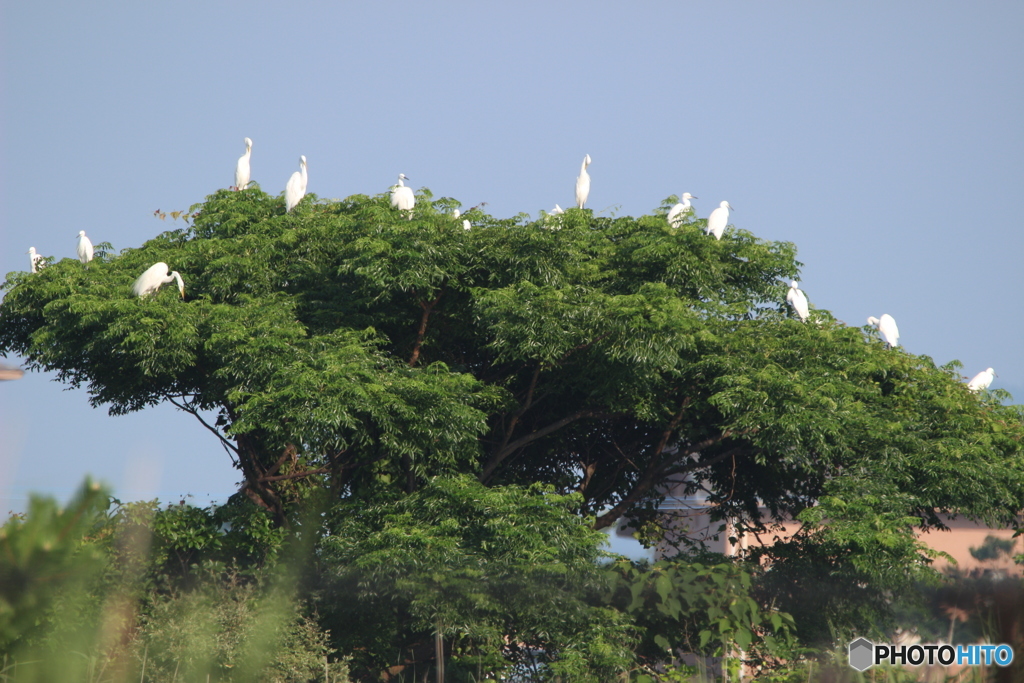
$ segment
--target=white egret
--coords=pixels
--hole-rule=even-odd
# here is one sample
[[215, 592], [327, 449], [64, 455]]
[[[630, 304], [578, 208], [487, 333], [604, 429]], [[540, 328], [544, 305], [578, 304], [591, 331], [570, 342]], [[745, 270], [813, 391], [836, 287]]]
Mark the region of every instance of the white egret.
[[717, 240], [720, 240], [729, 219], [729, 211], [733, 209], [728, 201], [722, 201], [719, 207], [712, 211], [707, 221], [706, 234], [714, 234]]
[[592, 161], [588, 153], [582, 161], [580, 174], [576, 181], [576, 201], [578, 208], [583, 208], [588, 198], [590, 190], [590, 177], [587, 172], [587, 168]]
[[993, 368], [990, 367], [979, 373], [972, 379], [968, 383], [968, 389], [973, 392], [978, 392], [988, 388], [991, 384], [995, 375]]
[[301, 200], [304, 196], [306, 192], [308, 178], [307, 171], [307, 162], [305, 156], [301, 154], [300, 159], [300, 170], [292, 174], [286, 186], [285, 192], [286, 208], [286, 212], [290, 212]]
[[237, 190], [242, 190], [246, 189], [251, 177], [250, 164], [250, 159], [252, 146], [252, 142], [250, 138], [246, 137], [244, 141], [246, 147], [245, 152], [237, 161], [235, 173], [235, 186]]
[[79, 259], [83, 264], [87, 263], [93, 259], [94, 249], [93, 245], [90, 240], [86, 235], [85, 230], [78, 232], [77, 254]]
[[30, 265], [32, 273], [38, 273], [38, 269], [45, 267], [46, 263], [43, 256], [37, 253], [35, 248], [33, 245], [26, 253], [30, 255]]
[[[391, 189], [391, 205], [399, 210], [410, 211], [414, 208], [415, 202], [415, 198], [412, 188], [404, 186], [404, 181], [409, 178], [403, 173], [400, 173], [398, 177], [398, 184]], [[408, 217], [411, 221], [411, 212]]]
[[691, 200], [698, 198], [685, 191], [681, 197], [681, 202], [675, 204], [670, 210], [667, 217], [668, 223], [674, 227], [678, 227], [682, 222], [684, 215], [692, 211]]
[[136, 296], [143, 297], [156, 293], [162, 285], [176, 280], [181, 297], [184, 298], [184, 283], [177, 270], [169, 272], [169, 266], [163, 262], [158, 262], [146, 270], [133, 284], [132, 291]]
[[[462, 220], [462, 225], [465, 230], [471, 230], [471, 222], [467, 219]], [[453, 218], [457, 220], [461, 215], [460, 209], [455, 208], [452, 213]]]
[[564, 214], [564, 210], [556, 203], [554, 207], [544, 218], [544, 227], [550, 229], [560, 229], [560, 216]]
[[898, 346], [899, 332], [895, 320], [888, 314], [883, 314], [880, 318], [870, 317], [866, 320], [868, 325], [876, 326], [885, 342], [890, 349]]
[[791, 283], [786, 299], [800, 318], [801, 322], [805, 322], [809, 314], [809, 306], [806, 296], [799, 288], [798, 282], [794, 280]]

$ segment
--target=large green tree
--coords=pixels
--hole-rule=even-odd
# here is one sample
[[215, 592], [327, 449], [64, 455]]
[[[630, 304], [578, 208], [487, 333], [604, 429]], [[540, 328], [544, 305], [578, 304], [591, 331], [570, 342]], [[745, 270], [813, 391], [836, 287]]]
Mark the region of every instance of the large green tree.
[[[449, 214], [458, 202], [421, 193], [411, 219], [391, 208], [385, 195], [328, 202], [310, 196], [289, 214], [280, 199], [253, 189], [217, 192], [192, 209], [185, 225], [114, 256], [105, 252], [88, 265], [64, 258], [36, 274], [10, 273], [0, 311], [0, 353], [19, 353], [31, 368], [54, 370], [62, 382], [87, 386], [93, 402], [121, 414], [168, 401], [191, 413], [220, 438], [242, 473], [242, 490], [284, 525], [296, 523], [306, 503], [359, 506], [395, 500], [416, 492], [434, 478], [470, 474], [486, 487], [544, 484], [578, 495], [577, 512], [602, 529], [623, 518], [650, 529], [668, 481], [704, 491], [712, 514], [738, 531], [770, 533], [775, 523], [798, 516], [807, 523], [801, 537], [763, 552], [763, 560], [841, 578], [849, 587], [875, 581], [896, 588], [925, 563], [913, 529], [941, 524], [942, 512], [1013, 525], [1024, 502], [1021, 412], [989, 396], [969, 393], [953, 367], [938, 368], [930, 358], [884, 347], [867, 328], [849, 327], [819, 309], [803, 324], [784, 307], [786, 284], [799, 273], [794, 246], [730, 228], [720, 241], [704, 234], [702, 219], [669, 226], [662, 212], [640, 217], [602, 217], [578, 209], [535, 221], [524, 215], [499, 220], [472, 208], [470, 231]], [[187, 287], [184, 301], [173, 287], [141, 300], [129, 290], [135, 277], [160, 260], [181, 273]], [[772, 590], [799, 600], [791, 578], [779, 570]], [[844, 608], [807, 611], [811, 618], [838, 619]]]

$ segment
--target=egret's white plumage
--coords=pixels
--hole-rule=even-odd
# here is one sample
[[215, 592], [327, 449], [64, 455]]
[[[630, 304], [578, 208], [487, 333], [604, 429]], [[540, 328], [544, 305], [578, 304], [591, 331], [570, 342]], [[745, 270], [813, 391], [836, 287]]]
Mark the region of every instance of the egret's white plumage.
[[[462, 220], [462, 225], [465, 230], [471, 230], [471, 222], [467, 219]], [[461, 215], [461, 211], [457, 208], [453, 210], [452, 215], [455, 220], [459, 219]]]
[[38, 270], [46, 265], [43, 256], [37, 253], [35, 248], [33, 245], [26, 253], [30, 255], [30, 267], [32, 273], [38, 273]]
[[899, 332], [895, 320], [888, 314], [883, 314], [880, 318], [870, 317], [866, 320], [868, 325], [876, 326], [888, 347], [892, 348], [898, 346]]
[[176, 281], [181, 297], [184, 298], [184, 283], [177, 270], [169, 272], [169, 266], [163, 262], [158, 262], [146, 270], [133, 284], [132, 291], [136, 296], [143, 297], [157, 292], [162, 285]]
[[94, 251], [94, 247], [90, 240], [86, 235], [85, 230], [78, 232], [77, 254], [79, 259], [83, 264], [87, 263], [93, 259]]
[[712, 211], [707, 221], [706, 234], [714, 234], [717, 240], [720, 240], [729, 219], [729, 211], [733, 209], [728, 201], [722, 201], [719, 207]]
[[675, 204], [670, 210], [667, 217], [669, 224], [675, 227], [682, 223], [684, 215], [692, 211], [692, 206], [690, 200], [698, 198], [685, 191], [681, 197], [681, 202]]
[[809, 306], [806, 296], [799, 288], [798, 282], [794, 280], [791, 283], [786, 299], [800, 318], [801, 322], [805, 322], [809, 314]]
[[974, 392], [977, 392], [988, 388], [991, 384], [995, 375], [994, 369], [990, 367], [978, 374], [968, 382], [968, 389]]
[[[409, 179], [401, 172], [398, 177], [398, 184], [392, 187], [391, 194], [391, 205], [399, 210], [408, 211], [412, 211], [415, 205], [415, 198], [412, 188], [404, 186], [404, 181]], [[411, 220], [411, 213], [408, 218]]]
[[560, 216], [564, 214], [564, 210], [557, 204], [555, 204], [554, 208], [544, 216], [544, 227], [548, 229], [560, 229]]
[[252, 142], [250, 138], [246, 137], [244, 141], [246, 148], [244, 153], [237, 161], [235, 173], [235, 186], [237, 190], [242, 190], [246, 189], [251, 177], [250, 166], [250, 159], [252, 146]]
[[590, 190], [590, 177], [586, 169], [592, 161], [588, 153], [582, 161], [580, 174], [576, 181], [576, 201], [578, 208], [583, 209], [588, 198]]
[[306, 193], [308, 179], [306, 158], [303, 154], [300, 158], [300, 170], [292, 174], [286, 186], [285, 192], [286, 208], [286, 212], [290, 212], [299, 203]]

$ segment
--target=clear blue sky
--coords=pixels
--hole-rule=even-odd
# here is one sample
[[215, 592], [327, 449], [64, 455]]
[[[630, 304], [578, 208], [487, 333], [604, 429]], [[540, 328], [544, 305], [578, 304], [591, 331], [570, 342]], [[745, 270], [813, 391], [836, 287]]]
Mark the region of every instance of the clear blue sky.
[[[582, 155], [592, 155], [590, 208], [632, 216], [654, 210], [667, 195], [691, 191], [701, 218], [725, 198], [736, 208], [730, 222], [766, 239], [794, 241], [804, 265], [801, 283], [813, 304], [856, 326], [887, 312], [897, 319], [906, 349], [943, 363], [959, 358], [969, 376], [992, 365], [999, 375], [994, 384], [1024, 401], [1024, 267], [1020, 200], [1024, 184], [1024, 2], [1014, 2], [671, 2], [361, 3], [177, 2], [4, 3], [0, 9], [2, 116], [0, 146], [0, 273], [27, 269], [29, 245], [50, 257], [73, 257], [78, 230], [120, 249], [138, 246], [169, 226], [153, 217], [154, 210], [184, 209], [230, 183], [245, 135], [253, 139], [252, 175], [267, 192], [281, 192], [302, 153], [309, 161], [309, 190], [327, 198], [385, 191], [403, 171], [413, 184], [502, 216], [570, 205]], [[121, 499], [194, 497], [196, 503], [225, 499], [240, 478], [216, 440], [189, 417], [166, 407], [116, 419], [89, 407], [85, 391], [67, 391], [43, 374], [0, 384], [0, 514], [22, 508], [29, 490], [66, 497], [88, 472], [110, 482]]]

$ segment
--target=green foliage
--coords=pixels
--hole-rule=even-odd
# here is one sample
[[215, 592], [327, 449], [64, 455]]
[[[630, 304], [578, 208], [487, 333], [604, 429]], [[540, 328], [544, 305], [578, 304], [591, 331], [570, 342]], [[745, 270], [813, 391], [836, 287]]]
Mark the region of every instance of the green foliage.
[[[326, 658], [332, 653], [327, 636], [311, 618], [297, 609], [288, 591], [243, 580], [233, 573], [223, 576], [213, 567], [208, 567], [206, 577], [193, 589], [158, 596], [141, 616], [139, 629], [131, 645], [134, 668], [141, 669], [141, 660], [145, 660], [148, 680], [203, 680], [208, 673], [213, 681], [232, 681], [302, 682], [323, 679]], [[329, 665], [333, 680], [346, 681], [346, 664], [336, 661]]]
[[66, 507], [62, 508], [51, 499], [32, 495], [27, 514], [9, 519], [0, 529], [0, 652], [10, 652], [42, 636], [46, 626], [40, 616], [60, 604], [61, 610], [69, 613], [88, 608], [77, 597], [82, 597], [80, 587], [101, 571], [105, 559], [90, 536], [95, 533], [109, 500], [107, 492], [98, 485], [87, 481]]
[[[659, 508], [669, 487], [704, 495], [712, 522], [769, 539], [793, 518], [805, 523], [798, 537], [750, 553], [767, 570], [751, 588], [759, 602], [793, 614], [800, 636], [817, 645], [884, 623], [895, 597], [928, 572], [929, 554], [914, 538], [915, 529], [940, 527], [943, 513], [1012, 526], [1024, 504], [1024, 425], [1021, 407], [1004, 405], [999, 391], [976, 395], [965, 388], [955, 366], [937, 368], [930, 358], [884, 347], [869, 328], [848, 327], [819, 308], [804, 325], [784, 305], [786, 282], [799, 274], [795, 247], [729, 228], [721, 240], [708, 239], [698, 218], [670, 228], [663, 215], [603, 218], [578, 208], [537, 222], [523, 215], [501, 220], [472, 208], [468, 232], [449, 213], [459, 202], [421, 191], [412, 220], [391, 208], [386, 195], [325, 202], [311, 195], [287, 215], [280, 200], [255, 189], [217, 192], [182, 215], [185, 226], [159, 235], [137, 249], [106, 250], [87, 266], [66, 258], [35, 274], [11, 273], [0, 309], [0, 352], [21, 354], [30, 368], [54, 370], [63, 382], [88, 387], [92, 402], [121, 414], [167, 401], [190, 413], [221, 438], [243, 475], [243, 494], [266, 512], [232, 518], [188, 508], [138, 510], [139, 528], [156, 533], [142, 545], [112, 540], [112, 552], [139, 557], [139, 592], [160, 572], [186, 583], [194, 565], [231, 558], [247, 566], [275, 563], [289, 528], [311, 545], [323, 530], [313, 513], [325, 512], [334, 524], [329, 568], [313, 562], [305, 579], [316, 585], [318, 571], [350, 581], [362, 601], [372, 598], [357, 556], [337, 545], [341, 510], [367, 528], [345, 532], [366, 545], [366, 562], [386, 556], [410, 574], [372, 574], [390, 588], [372, 599], [397, 601], [374, 618], [379, 630], [362, 629], [367, 654], [413, 646], [441, 618], [443, 630], [494, 656], [513, 624], [494, 620], [505, 609], [530, 641], [538, 616], [493, 592], [511, 555], [490, 540], [471, 553], [439, 529], [471, 530], [479, 508], [466, 504], [432, 520], [421, 511], [449, 480], [464, 488], [525, 497], [519, 504], [547, 519], [526, 494], [540, 483], [555, 509], [601, 530], [624, 518], [649, 530], [667, 524]], [[158, 260], [183, 273], [186, 301], [168, 289], [141, 300], [129, 292], [133, 279]], [[569, 661], [578, 624], [544, 635], [551, 666]], [[397, 551], [374, 546], [374, 537], [425, 558], [421, 574]], [[469, 591], [481, 562], [488, 572], [479, 592]], [[608, 643], [626, 643], [618, 626], [608, 625]], [[532, 575], [526, 566], [509, 565], [518, 582]], [[738, 623], [717, 634], [745, 640]]]
[[65, 680], [116, 681], [138, 679], [145, 668], [146, 681], [171, 681], [183, 677], [224, 681], [307, 681], [330, 673], [332, 680], [347, 681], [347, 666], [334, 655], [326, 633], [319, 628], [310, 609], [296, 599], [290, 568], [275, 561], [285, 541], [281, 530], [272, 526], [269, 513], [245, 501], [210, 510], [180, 504], [161, 509], [155, 502], [118, 504], [108, 513], [110, 498], [102, 488], [87, 482], [80, 493], [63, 510], [53, 501], [33, 496], [28, 513], [12, 518], [0, 530], [0, 648], [16, 680], [23, 682]]
[[[396, 665], [411, 668], [419, 644], [428, 643], [439, 626], [453, 654], [446, 673], [465, 676], [479, 669], [494, 671], [543, 665], [548, 672], [563, 672], [575, 681], [608, 680], [609, 675], [629, 668], [632, 628], [623, 615], [593, 603], [603, 584], [598, 564], [606, 537], [574, 513], [578, 496], [559, 496], [548, 487], [485, 487], [470, 477], [434, 479], [411, 496], [369, 507], [339, 508], [331, 535], [324, 540], [325, 558], [336, 574], [334, 592], [342, 604], [330, 628], [349, 642], [348, 649], [367, 644], [367, 632], [385, 636], [358, 656], [360, 668], [368, 674]], [[430, 665], [429, 657], [420, 657], [420, 666]]]
[[620, 560], [609, 568], [612, 579], [610, 597], [611, 604], [632, 615], [644, 636], [639, 652], [646, 669], [651, 670], [660, 662], [672, 659], [683, 653], [694, 653], [706, 656], [733, 657], [741, 649], [747, 658], [756, 660], [788, 654], [794, 644], [792, 616], [762, 606], [752, 596], [753, 573], [749, 568], [730, 563], [711, 565], [679, 560], [657, 562], [651, 565]]

